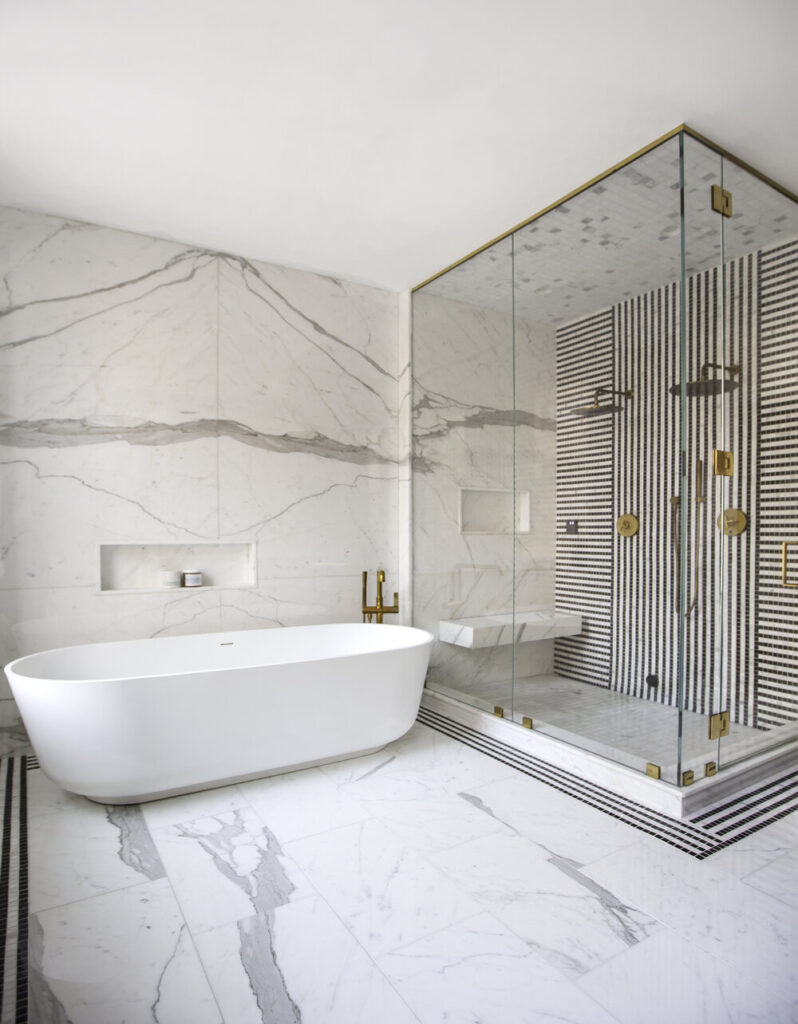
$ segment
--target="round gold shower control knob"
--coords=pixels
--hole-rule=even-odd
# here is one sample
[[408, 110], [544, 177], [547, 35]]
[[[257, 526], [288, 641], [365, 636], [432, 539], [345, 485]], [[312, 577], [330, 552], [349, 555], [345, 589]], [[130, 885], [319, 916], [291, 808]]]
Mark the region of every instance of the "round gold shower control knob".
[[748, 522], [747, 514], [739, 509], [727, 509], [718, 516], [717, 521], [717, 526], [726, 536], [736, 536], [742, 533], [746, 529]]
[[639, 520], [635, 515], [629, 513], [619, 516], [616, 522], [616, 527], [617, 531], [621, 536], [630, 537], [636, 534], [639, 529]]

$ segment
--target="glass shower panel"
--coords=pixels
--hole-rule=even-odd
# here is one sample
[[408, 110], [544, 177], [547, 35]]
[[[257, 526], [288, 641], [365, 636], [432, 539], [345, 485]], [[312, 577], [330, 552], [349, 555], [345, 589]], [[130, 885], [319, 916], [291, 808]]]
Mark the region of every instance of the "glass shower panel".
[[[531, 494], [529, 531], [516, 535], [516, 617], [518, 625], [514, 715], [540, 730], [643, 771], [659, 769], [661, 778], [676, 782], [678, 767], [678, 620], [675, 609], [678, 575], [672, 539], [673, 497], [679, 493], [680, 408], [667, 389], [678, 378], [681, 268], [679, 139], [674, 137], [518, 230], [515, 235], [516, 480], [520, 502]], [[547, 639], [534, 641], [535, 613], [550, 615]]]
[[733, 455], [733, 475], [719, 479], [717, 514], [712, 525], [719, 543], [715, 578], [724, 585], [725, 600], [715, 613], [723, 618], [716, 628], [722, 640], [721, 659], [730, 732], [720, 739], [719, 762], [720, 768], [798, 736], [798, 695], [795, 684], [798, 637], [798, 446], [798, 203], [731, 160], [723, 158], [723, 187], [731, 199], [731, 217], [723, 217], [724, 344], [719, 358], [730, 387], [722, 396], [724, 445]]
[[727, 449], [730, 383], [726, 357], [726, 291], [723, 273], [724, 217], [713, 208], [713, 190], [722, 190], [723, 170], [721, 155], [688, 135], [683, 135], [684, 222], [683, 227], [684, 259], [682, 285], [683, 324], [681, 361], [669, 392], [680, 421], [682, 473], [678, 495], [679, 559], [683, 577], [679, 605], [680, 659], [680, 755], [677, 781], [683, 784], [717, 772], [719, 715], [726, 711], [728, 699], [725, 654], [727, 642], [725, 608], [728, 597], [728, 574], [725, 559], [725, 536], [714, 528], [715, 519], [726, 502], [727, 478], [719, 461]]
[[413, 467], [414, 623], [436, 635], [427, 682], [429, 689], [499, 715], [511, 715], [513, 664], [513, 536], [524, 511], [516, 506], [513, 473], [513, 343], [512, 238], [503, 239], [413, 293]]

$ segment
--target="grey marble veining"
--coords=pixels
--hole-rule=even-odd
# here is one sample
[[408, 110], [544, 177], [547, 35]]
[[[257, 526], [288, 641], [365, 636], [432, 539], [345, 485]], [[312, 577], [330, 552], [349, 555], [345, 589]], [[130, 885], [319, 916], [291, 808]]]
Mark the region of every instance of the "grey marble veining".
[[289, 901], [296, 888], [280, 859], [283, 852], [279, 841], [265, 825], [262, 829], [261, 845], [257, 847], [257, 861], [251, 872], [242, 872], [238, 860], [240, 843], [249, 841], [250, 835], [241, 811], [235, 810], [225, 818], [214, 819], [216, 830], [210, 833], [204, 829], [191, 823], [174, 826], [176, 835], [197, 840], [198, 844], [212, 859], [214, 865], [221, 875], [240, 889], [250, 901], [255, 913], [264, 913]]
[[316, 434], [311, 437], [263, 434], [240, 423], [223, 420], [196, 420], [173, 424], [148, 422], [138, 423], [93, 423], [87, 420], [51, 420], [17, 421], [0, 424], [0, 445], [19, 448], [61, 448], [122, 442], [132, 445], [156, 446], [184, 443], [195, 439], [224, 437], [273, 452], [306, 454], [358, 464], [389, 463], [396, 461], [373, 450], [367, 445], [352, 445]]
[[[141, 274], [127, 279], [123, 278], [102, 286], [73, 292], [66, 292], [15, 302], [12, 289], [9, 285], [9, 305], [0, 310], [0, 319], [6, 321], [0, 341], [0, 349], [14, 349], [47, 339], [101, 315], [122, 310], [126, 306], [141, 302], [160, 290], [177, 288], [192, 280], [200, 270], [210, 265], [215, 259], [214, 254], [205, 251], [188, 249], [173, 255], [162, 264], [149, 268]], [[51, 318], [52, 325], [49, 330], [26, 333], [26, 328], [37, 321], [33, 314], [40, 309], [46, 309]], [[43, 248], [43, 242], [31, 250], [30, 257]]]
[[240, 956], [259, 1010], [264, 1020], [278, 1024], [302, 1024], [302, 1013], [288, 991], [285, 978], [279, 964], [273, 940], [274, 913], [267, 913], [243, 920], [238, 923], [240, 939]]
[[121, 861], [151, 880], [165, 877], [165, 872], [139, 805], [121, 806], [108, 806], [106, 814], [108, 822], [119, 830], [119, 856]]
[[29, 993], [29, 1024], [72, 1024], [63, 1006], [53, 991], [44, 970], [44, 955], [45, 935], [43, 927], [36, 915], [31, 915], [29, 922], [28, 967]]

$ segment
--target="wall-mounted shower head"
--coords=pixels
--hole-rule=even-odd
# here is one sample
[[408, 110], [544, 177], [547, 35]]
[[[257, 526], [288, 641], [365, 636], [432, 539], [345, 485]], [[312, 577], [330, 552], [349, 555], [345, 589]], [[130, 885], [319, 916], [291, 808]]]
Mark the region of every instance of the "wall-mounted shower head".
[[621, 391], [606, 387], [600, 387], [595, 390], [592, 404], [587, 406], [579, 407], [573, 410], [574, 414], [585, 417], [607, 414], [614, 414], [620, 412], [623, 408], [621, 404], [616, 404], [610, 403], [600, 404], [599, 399], [599, 395], [604, 394], [619, 395], [627, 399], [633, 397], [633, 391], [630, 389]]
[[[686, 382], [685, 389], [687, 397], [712, 397], [735, 390], [739, 386], [737, 381], [730, 378], [739, 372], [739, 366], [735, 365], [726, 366], [725, 371], [730, 377], [715, 377], [709, 378], [708, 373], [709, 368], [724, 369], [721, 365], [713, 363], [707, 363], [702, 366], [700, 375], [698, 380]], [[678, 396], [681, 394], [681, 384], [675, 384], [670, 389], [671, 394]]]

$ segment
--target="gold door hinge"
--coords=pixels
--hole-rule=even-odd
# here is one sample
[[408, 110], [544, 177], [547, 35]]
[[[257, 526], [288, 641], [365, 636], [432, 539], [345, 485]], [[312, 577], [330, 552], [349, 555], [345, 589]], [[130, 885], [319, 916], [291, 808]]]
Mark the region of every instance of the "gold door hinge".
[[496, 717], [503, 718], [504, 716], [504, 708], [500, 706], [494, 706], [494, 712], [493, 712]]
[[713, 471], [715, 476], [732, 476], [734, 464], [733, 453], [729, 451], [713, 449]]
[[788, 547], [789, 545], [798, 543], [795, 541], [784, 541], [782, 544], [782, 567], [781, 582], [783, 587], [794, 588], [798, 587], [798, 583], [788, 583]]
[[718, 185], [711, 186], [711, 206], [712, 210], [726, 217], [732, 217], [732, 193]]
[[533, 718], [525, 716], [522, 719], [522, 727], [529, 729], [533, 729]]
[[730, 731], [730, 713], [728, 710], [709, 716], [709, 740], [715, 740], [729, 735]]
[[646, 768], [646, 775], [650, 777], [655, 779], [659, 779], [661, 775], [661, 769], [659, 765], [652, 763], [647, 763]]
[[717, 763], [714, 761], [710, 761], [705, 764], [705, 774], [708, 778], [717, 774]]
[[682, 773], [682, 785], [687, 786], [692, 785], [694, 781], [694, 770], [687, 770]]

